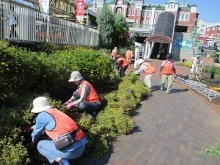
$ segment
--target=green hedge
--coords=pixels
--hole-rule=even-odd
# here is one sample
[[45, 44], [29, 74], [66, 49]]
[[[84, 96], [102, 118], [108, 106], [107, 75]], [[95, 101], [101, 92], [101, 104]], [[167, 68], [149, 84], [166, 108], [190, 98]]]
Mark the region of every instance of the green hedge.
[[[7, 42], [1, 41], [0, 52], [0, 65], [1, 95], [0, 100], [1, 104], [0, 109], [0, 162], [4, 162], [4, 164], [32, 164], [37, 160], [29, 155], [28, 149], [25, 145], [25, 140], [22, 136], [23, 131], [27, 126], [31, 125], [34, 119], [32, 113], [30, 113], [33, 99], [40, 95], [44, 95], [50, 98], [51, 105], [63, 111], [72, 117], [86, 133], [89, 142], [86, 148], [86, 153], [92, 156], [97, 157], [105, 155], [108, 151], [110, 147], [112, 139], [117, 136], [131, 132], [134, 126], [134, 122], [132, 118], [132, 112], [137, 108], [144, 96], [149, 96], [149, 89], [140, 81], [138, 76], [131, 73], [118, 81], [108, 80], [113, 72], [111, 60], [108, 56], [102, 54], [102, 51], [80, 48], [55, 51], [51, 54], [31, 52], [21, 49], [9, 46]], [[106, 88], [112, 89], [116, 84], [111, 82], [118, 82], [118, 90], [116, 90], [104, 95], [104, 104], [103, 108], [98, 114], [95, 120], [91, 121], [89, 117], [83, 113], [79, 113], [75, 110], [67, 111], [63, 104], [62, 98], [66, 92], [67, 94], [69, 89], [67, 81], [72, 70], [80, 70], [86, 79], [90, 80], [94, 85], [107, 84]]]

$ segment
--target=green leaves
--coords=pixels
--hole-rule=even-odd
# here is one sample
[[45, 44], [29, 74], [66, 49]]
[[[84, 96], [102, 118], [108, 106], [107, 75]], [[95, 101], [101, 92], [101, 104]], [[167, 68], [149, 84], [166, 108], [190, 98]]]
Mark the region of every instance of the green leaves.
[[113, 37], [114, 29], [113, 30], [114, 21], [114, 16], [110, 9], [109, 9], [107, 5], [104, 4], [103, 7], [97, 17], [98, 28], [99, 32], [99, 46], [101, 47], [110, 48], [112, 47], [113, 39], [114, 35]]

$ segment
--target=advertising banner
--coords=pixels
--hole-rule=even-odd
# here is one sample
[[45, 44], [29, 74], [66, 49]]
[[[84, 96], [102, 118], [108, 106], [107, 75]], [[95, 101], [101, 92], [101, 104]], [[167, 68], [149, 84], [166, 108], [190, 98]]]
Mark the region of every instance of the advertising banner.
[[76, 17], [77, 21], [81, 22], [82, 20], [83, 22], [84, 14], [84, 9], [85, 1], [83, 0], [76, 0]]
[[46, 14], [49, 14], [49, 4], [50, 0], [39, 0], [40, 11]]

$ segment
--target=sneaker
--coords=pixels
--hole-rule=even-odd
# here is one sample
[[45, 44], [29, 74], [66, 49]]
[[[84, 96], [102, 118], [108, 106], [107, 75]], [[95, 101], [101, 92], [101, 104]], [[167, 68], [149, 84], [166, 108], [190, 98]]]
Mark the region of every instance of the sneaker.
[[167, 94], [170, 94], [170, 92], [166, 91]]
[[61, 159], [61, 162], [60, 160], [59, 165], [70, 165], [69, 161], [66, 159]]

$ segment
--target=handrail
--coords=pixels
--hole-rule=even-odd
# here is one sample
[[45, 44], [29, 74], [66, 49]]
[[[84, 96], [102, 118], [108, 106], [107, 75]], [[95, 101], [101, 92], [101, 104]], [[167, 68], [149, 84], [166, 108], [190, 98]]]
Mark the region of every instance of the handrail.
[[[28, 43], [33, 42], [49, 42], [59, 44], [66, 44], [81, 45], [96, 46], [98, 45], [99, 37], [99, 30], [86, 26], [80, 25], [74, 22], [62, 19], [49, 15], [40, 12], [35, 10], [28, 7], [24, 7], [24, 5], [20, 5], [10, 2], [0, 1], [0, 38], [15, 42], [24, 42]], [[12, 25], [10, 22], [10, 7], [13, 7], [17, 15], [16, 25]]]

